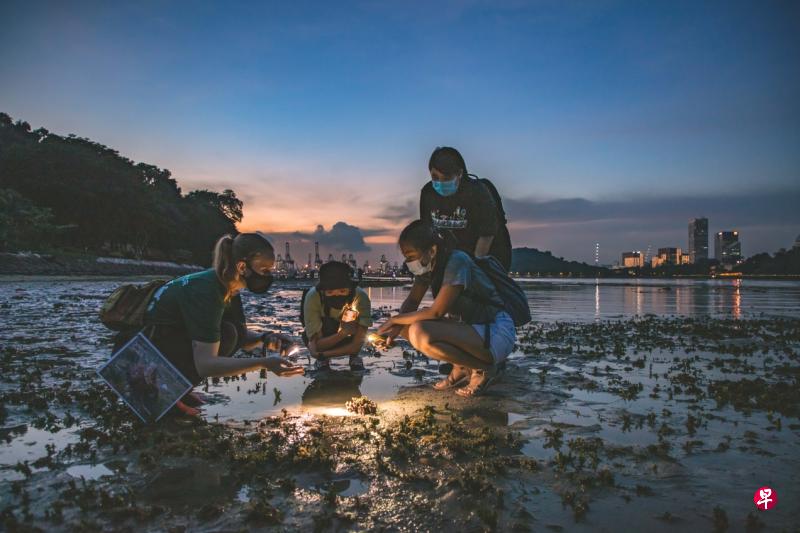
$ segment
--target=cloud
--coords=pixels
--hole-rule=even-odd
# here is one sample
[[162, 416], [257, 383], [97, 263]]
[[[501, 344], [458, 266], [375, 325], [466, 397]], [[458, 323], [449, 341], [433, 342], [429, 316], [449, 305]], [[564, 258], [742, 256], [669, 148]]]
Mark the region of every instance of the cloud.
[[419, 208], [418, 204], [412, 200], [407, 200], [405, 204], [395, 204], [386, 206], [381, 212], [374, 216], [379, 219], [387, 221], [396, 224], [398, 224], [411, 221], [419, 217]]
[[363, 230], [340, 220], [334, 224], [330, 230], [326, 230], [322, 225], [318, 225], [314, 231], [308, 232], [301, 231], [274, 233], [268, 234], [277, 243], [284, 241], [309, 244], [307, 243], [319, 242], [321, 247], [338, 251], [357, 252], [366, 252], [372, 250], [364, 241], [364, 236], [369, 236], [382, 234], [383, 230], [372, 229], [368, 230]]
[[625, 221], [634, 222], [641, 227], [655, 226], [662, 227], [664, 222], [687, 222], [690, 218], [705, 216], [721, 224], [732, 226], [775, 224], [800, 224], [800, 218], [800, 189], [771, 192], [755, 192], [730, 195], [711, 195], [652, 197], [594, 201], [582, 198], [575, 198], [548, 200], [505, 198], [503, 202], [510, 221], [522, 224], [570, 224], [593, 223], [599, 221]]
[[604, 200], [590, 200], [583, 198], [573, 198], [549, 200], [505, 198], [503, 202], [509, 217], [513, 246], [529, 245], [548, 250], [564, 257], [592, 261], [595, 241], [600, 243], [602, 263], [618, 260], [621, 251], [672, 246], [687, 247], [688, 235], [688, 220], [702, 216], [709, 218], [710, 252], [713, 256], [713, 232], [731, 229], [739, 230], [742, 239], [743, 253], [748, 256], [761, 252], [774, 252], [783, 247], [789, 247], [800, 230], [800, 188], [781, 191], [694, 196], [650, 197]]

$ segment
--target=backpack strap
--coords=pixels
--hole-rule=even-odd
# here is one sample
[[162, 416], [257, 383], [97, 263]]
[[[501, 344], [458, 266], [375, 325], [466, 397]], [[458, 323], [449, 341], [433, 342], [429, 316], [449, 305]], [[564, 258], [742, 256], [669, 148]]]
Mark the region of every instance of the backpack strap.
[[485, 178], [481, 178], [473, 174], [467, 174], [485, 186], [491, 195], [495, 203], [499, 218], [502, 224], [504, 225], [508, 223], [506, 213], [502, 204], [502, 200], [497, 189], [489, 179]]

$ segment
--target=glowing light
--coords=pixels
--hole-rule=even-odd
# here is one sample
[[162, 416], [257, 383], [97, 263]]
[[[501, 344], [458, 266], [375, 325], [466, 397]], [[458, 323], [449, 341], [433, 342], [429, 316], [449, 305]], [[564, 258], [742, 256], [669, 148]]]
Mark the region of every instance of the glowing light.
[[296, 346], [288, 352], [287, 356], [292, 356], [299, 352], [301, 350], [300, 346]]
[[343, 308], [341, 318], [342, 322], [353, 322], [357, 320], [359, 316], [358, 310], [353, 306], [347, 303]]

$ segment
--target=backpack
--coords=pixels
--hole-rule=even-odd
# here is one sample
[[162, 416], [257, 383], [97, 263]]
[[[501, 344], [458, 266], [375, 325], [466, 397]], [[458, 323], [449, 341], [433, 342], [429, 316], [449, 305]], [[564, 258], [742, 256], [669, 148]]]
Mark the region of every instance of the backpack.
[[468, 176], [472, 177], [483, 184], [488, 190], [492, 196], [498, 211], [498, 217], [502, 225], [506, 225], [508, 221], [507, 220], [506, 214], [502, 204], [502, 200], [494, 184], [488, 178], [481, 178], [473, 174], [468, 174]]
[[530, 322], [532, 318], [527, 297], [524, 292], [516, 282], [511, 278], [506, 270], [497, 258], [490, 256], [474, 257], [475, 262], [493, 283], [500, 297], [504, 303], [505, 310], [512, 318], [516, 327], [520, 327]]
[[498, 230], [489, 251], [489, 255], [495, 256], [508, 272], [510, 268], [511, 264], [512, 247], [509, 232], [507, 226], [508, 220], [498, 191], [492, 182], [486, 178], [481, 178], [476, 175], [468, 174], [468, 175], [484, 185], [487, 189], [495, 202], [499, 224]]
[[167, 280], [155, 280], [143, 285], [126, 284], [119, 287], [106, 299], [101, 308], [99, 314], [100, 321], [108, 328], [115, 331], [125, 331], [136, 330], [144, 327], [145, 315], [148, 306], [155, 292], [165, 284]]

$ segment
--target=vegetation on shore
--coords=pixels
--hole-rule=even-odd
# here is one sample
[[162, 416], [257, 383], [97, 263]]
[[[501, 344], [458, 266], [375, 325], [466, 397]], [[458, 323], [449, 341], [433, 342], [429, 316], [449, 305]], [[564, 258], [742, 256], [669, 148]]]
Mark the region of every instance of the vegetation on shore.
[[242, 219], [242, 203], [231, 189], [219, 192], [197, 190], [184, 194], [169, 170], [144, 163], [137, 163], [121, 155], [118, 151], [83, 137], [55, 135], [44, 128], [33, 130], [26, 121], [13, 121], [8, 114], [0, 113], [0, 251], [57, 249], [99, 253], [138, 258], [162, 259], [208, 264], [214, 241], [222, 234], [236, 231], [236, 223]]

